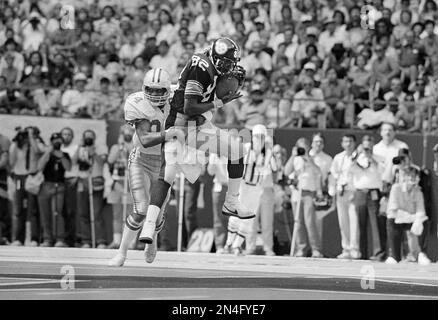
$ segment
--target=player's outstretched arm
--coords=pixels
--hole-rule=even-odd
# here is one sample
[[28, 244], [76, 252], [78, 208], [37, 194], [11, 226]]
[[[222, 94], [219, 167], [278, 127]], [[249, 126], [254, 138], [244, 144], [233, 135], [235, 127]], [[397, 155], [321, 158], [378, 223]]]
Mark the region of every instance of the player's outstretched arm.
[[184, 141], [183, 139], [185, 138], [183, 130], [176, 128], [171, 128], [165, 131], [156, 131], [156, 127], [152, 125], [150, 121], [145, 119], [135, 123], [135, 127], [137, 135], [143, 147], [147, 148], [163, 143], [163, 142], [171, 140], [175, 138], [179, 140]]

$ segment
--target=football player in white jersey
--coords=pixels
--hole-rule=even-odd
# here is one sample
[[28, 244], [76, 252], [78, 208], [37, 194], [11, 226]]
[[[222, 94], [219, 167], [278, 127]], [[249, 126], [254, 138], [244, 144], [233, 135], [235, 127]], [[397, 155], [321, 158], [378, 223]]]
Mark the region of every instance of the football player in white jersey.
[[[252, 142], [245, 145], [247, 152], [245, 160], [245, 167], [242, 181], [240, 185], [240, 201], [250, 210], [257, 212], [259, 207], [263, 189], [263, 183], [265, 178], [269, 176], [270, 172], [277, 170], [275, 162], [272, 156], [272, 141], [265, 126], [259, 124], [254, 126], [252, 133]], [[246, 239], [247, 247], [255, 245], [255, 236], [256, 218], [246, 219], [239, 219], [234, 216], [230, 216], [228, 223], [228, 233], [226, 243], [224, 247], [224, 253], [228, 253], [232, 252], [236, 255], [242, 255], [243, 251], [242, 246]]]
[[[175, 127], [165, 131], [164, 126], [166, 118], [169, 112], [169, 105], [168, 101], [171, 93], [170, 75], [163, 69], [157, 68], [149, 71], [144, 75], [143, 90], [132, 94], [127, 97], [124, 107], [124, 114], [126, 122], [135, 128], [133, 140], [134, 148], [130, 154], [128, 166], [128, 178], [133, 204], [133, 212], [127, 217], [123, 232], [122, 240], [117, 255], [109, 261], [109, 266], [122, 266], [125, 262], [129, 245], [136, 238], [145, 218], [149, 204], [151, 182], [158, 179], [162, 161], [162, 144], [166, 141], [171, 140], [179, 134]], [[146, 262], [152, 262], [156, 254], [156, 240], [151, 244], [145, 245]], [[154, 240], [164, 224], [163, 212], [161, 210], [154, 233]]]

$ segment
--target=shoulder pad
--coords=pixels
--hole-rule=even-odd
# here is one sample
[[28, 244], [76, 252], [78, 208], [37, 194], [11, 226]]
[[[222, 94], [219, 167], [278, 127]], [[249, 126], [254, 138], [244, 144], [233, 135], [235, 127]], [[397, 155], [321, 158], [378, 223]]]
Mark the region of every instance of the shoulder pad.
[[124, 110], [125, 120], [128, 122], [132, 122], [138, 120], [149, 119], [153, 118], [155, 114], [155, 110], [150, 104], [144, 97], [143, 92], [137, 92], [130, 95], [126, 100], [124, 106]]

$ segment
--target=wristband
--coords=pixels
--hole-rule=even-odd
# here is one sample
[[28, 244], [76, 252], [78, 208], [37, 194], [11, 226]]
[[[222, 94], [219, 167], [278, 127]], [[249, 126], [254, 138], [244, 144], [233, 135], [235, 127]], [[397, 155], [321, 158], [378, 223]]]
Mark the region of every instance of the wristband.
[[215, 108], [220, 108], [224, 106], [224, 103], [221, 101], [223, 100], [217, 99], [212, 102]]

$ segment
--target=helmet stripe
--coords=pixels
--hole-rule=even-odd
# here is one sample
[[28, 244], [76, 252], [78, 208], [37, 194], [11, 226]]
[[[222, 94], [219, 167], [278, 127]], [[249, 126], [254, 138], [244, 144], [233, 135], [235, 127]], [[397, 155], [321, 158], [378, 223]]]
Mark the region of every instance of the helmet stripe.
[[152, 82], [155, 82], [155, 79], [154, 81], [157, 69], [154, 69], [154, 73], [152, 78]]
[[157, 74], [158, 79], [157, 82], [160, 82], [160, 77], [162, 69], [160, 68], [159, 67], [158, 76]]

